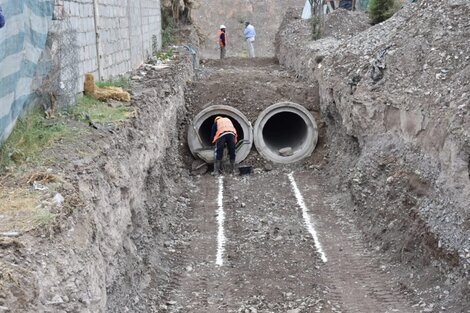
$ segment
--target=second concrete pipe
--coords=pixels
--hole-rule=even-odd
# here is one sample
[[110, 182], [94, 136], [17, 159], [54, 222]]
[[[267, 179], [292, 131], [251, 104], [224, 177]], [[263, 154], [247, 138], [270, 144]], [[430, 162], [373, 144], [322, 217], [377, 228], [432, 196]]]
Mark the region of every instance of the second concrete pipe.
[[254, 130], [254, 139], [255, 145], [258, 151], [264, 158], [276, 163], [294, 163], [310, 156], [314, 150], [318, 139], [318, 129], [314, 118], [307, 109], [300, 105], [292, 102], [280, 102], [269, 107], [262, 111], [255, 123]]

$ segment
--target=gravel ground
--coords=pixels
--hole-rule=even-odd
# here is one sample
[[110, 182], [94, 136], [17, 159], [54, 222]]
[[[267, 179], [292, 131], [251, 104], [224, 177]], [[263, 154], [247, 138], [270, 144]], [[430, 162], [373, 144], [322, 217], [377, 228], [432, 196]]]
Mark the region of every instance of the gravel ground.
[[[377, 246], [367, 237], [355, 216], [356, 205], [337, 163], [351, 164], [357, 161], [357, 146], [340, 136], [327, 143], [324, 137], [311, 157], [296, 165], [267, 167], [253, 150], [246, 162], [254, 166], [254, 174], [249, 176], [225, 176], [223, 185], [224, 229], [225, 241], [222, 266], [217, 264], [219, 224], [220, 213], [217, 201], [219, 193], [218, 179], [208, 175], [194, 176], [195, 188], [191, 193], [191, 215], [188, 220], [190, 234], [186, 243], [179, 252], [181, 262], [174, 270], [173, 280], [166, 292], [166, 303], [160, 307], [169, 312], [427, 312], [446, 312], [446, 308], [438, 308], [436, 304], [420, 298], [419, 290], [412, 285], [407, 269]], [[284, 100], [294, 101], [311, 108], [311, 112], [318, 113], [314, 86], [304, 83], [269, 59], [249, 60], [230, 59], [222, 62], [216, 61], [207, 62], [202, 79], [192, 83], [186, 96], [192, 107], [193, 115], [208, 104], [224, 101], [242, 111], [252, 120], [260, 110], [273, 103]], [[288, 175], [292, 171], [305, 204], [304, 210], [300, 207]], [[309, 217], [318, 237], [317, 243], [306, 225], [306, 217]], [[297, 90], [298, 92], [278, 93], [280, 85], [285, 90]], [[341, 155], [334, 154], [339, 146], [347, 151]], [[320, 243], [327, 260], [326, 264], [318, 248]], [[266, 86], [254, 90], [255, 86]]]

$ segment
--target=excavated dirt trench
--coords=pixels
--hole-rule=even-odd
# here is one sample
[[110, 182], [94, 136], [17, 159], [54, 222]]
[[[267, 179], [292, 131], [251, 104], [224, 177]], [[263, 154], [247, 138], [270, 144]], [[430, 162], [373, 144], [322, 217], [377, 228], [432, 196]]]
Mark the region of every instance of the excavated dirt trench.
[[[198, 77], [186, 84], [190, 70], [188, 62], [160, 71], [146, 69], [146, 79], [134, 87], [134, 102], [140, 118], [114, 132], [103, 129], [92, 134], [99, 139], [90, 141], [90, 149], [100, 151], [95, 157], [85, 160], [75, 155], [64, 157], [69, 163], [53, 170], [62, 172], [73, 187], [69, 192], [82, 195], [83, 204], [64, 218], [61, 229], [49, 239], [26, 234], [16, 243], [0, 241], [0, 255], [8, 267], [8, 275], [0, 275], [0, 312], [154, 312], [326, 312], [374, 313], [383, 312], [469, 312], [461, 294], [450, 294], [452, 282], [459, 280], [442, 274], [438, 260], [448, 257], [432, 242], [425, 246], [421, 242], [432, 238], [418, 221], [406, 220], [408, 239], [400, 252], [386, 247], [394, 244], [392, 231], [379, 238], [371, 235], [366, 207], [357, 199], [369, 193], [363, 175], [352, 182], [344, 177], [356, 166], [361, 152], [356, 138], [345, 135], [337, 111], [320, 113], [319, 86], [305, 82], [280, 66], [275, 59], [231, 59], [204, 62]], [[319, 133], [318, 144], [310, 157], [291, 165], [278, 165], [268, 162], [253, 149], [242, 164], [254, 167], [253, 174], [245, 176], [231, 175], [216, 177], [190, 169], [194, 162], [185, 141], [191, 118], [210, 105], [230, 105], [242, 112], [252, 124], [263, 110], [273, 104], [284, 101], [294, 102], [303, 106], [315, 117]], [[395, 189], [406, 198], [424, 188], [417, 180], [414, 190]], [[398, 205], [395, 211], [370, 214], [378, 220], [394, 214], [402, 216]], [[420, 246], [424, 251], [412, 251], [416, 238], [421, 238]], [[389, 161], [382, 170], [388, 171]]]
[[[213, 60], [205, 63], [201, 77], [190, 85], [185, 95], [191, 117], [210, 105], [222, 104], [231, 105], [245, 114], [252, 123], [263, 109], [277, 102], [290, 101], [301, 104], [315, 116], [320, 127], [319, 144], [311, 157], [292, 165], [272, 165], [257, 154], [254, 148], [242, 165], [254, 166], [254, 174], [246, 176], [230, 175], [215, 178], [207, 174], [193, 176], [194, 189], [190, 192], [190, 207], [184, 244], [177, 249], [178, 261], [174, 268], [160, 308], [163, 312], [424, 312], [429, 309], [406, 284], [401, 278], [405, 270], [396, 263], [392, 263], [387, 255], [381, 254], [366, 241], [348, 209], [354, 206], [349, 190], [332, 188], [337, 177], [329, 177], [322, 169], [327, 166], [330, 148], [324, 141], [326, 124], [320, 118], [317, 88], [297, 79], [278, 65], [274, 59], [227, 59], [222, 62]], [[337, 139], [336, 144], [342, 145], [346, 152], [343, 161], [353, 163], [358, 148], [353, 139]], [[193, 160], [188, 151], [183, 149], [188, 167]]]

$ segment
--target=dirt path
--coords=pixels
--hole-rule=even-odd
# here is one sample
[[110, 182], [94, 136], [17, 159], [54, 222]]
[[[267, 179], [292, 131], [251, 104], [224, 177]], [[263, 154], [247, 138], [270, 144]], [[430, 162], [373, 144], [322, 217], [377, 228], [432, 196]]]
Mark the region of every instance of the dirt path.
[[223, 209], [225, 216], [223, 227], [225, 242], [222, 255], [223, 265], [217, 265], [218, 243], [218, 209], [219, 183], [216, 177], [202, 176], [197, 183], [201, 191], [194, 192], [192, 201], [194, 214], [190, 222], [192, 235], [191, 242], [185, 253], [186, 259], [181, 269], [182, 274], [168, 298], [166, 307], [168, 312], [373, 312], [396, 312], [409, 313], [416, 312], [406, 300], [404, 295], [395, 288], [393, 277], [387, 273], [387, 266], [380, 263], [380, 258], [366, 249], [358, 233], [347, 219], [335, 210], [335, 201], [341, 201], [341, 196], [328, 193], [310, 173], [304, 172], [293, 175], [308, 210], [308, 215], [317, 233], [324, 252], [328, 259], [325, 264], [307, 226], [305, 216], [286, 172], [275, 171], [246, 177], [228, 176], [223, 178]]
[[325, 253], [328, 257], [328, 261], [322, 274], [326, 282], [333, 290], [334, 298], [341, 302], [348, 312], [418, 312], [406, 302], [403, 292], [395, 288], [398, 284], [390, 273], [389, 265], [377, 254], [370, 251], [362, 240], [360, 232], [355, 228], [353, 222], [349, 220], [346, 213], [341, 211], [338, 206], [339, 201], [349, 201], [345, 195], [332, 194], [321, 182], [319, 178], [311, 173], [303, 172], [296, 175], [296, 179], [300, 191], [304, 196], [306, 205], [309, 209], [311, 215], [315, 220], [316, 228], [320, 235]]
[[[312, 241], [305, 231], [293, 195], [285, 196], [289, 191], [289, 183], [286, 175], [280, 173], [276, 175], [262, 175], [255, 177], [228, 176], [223, 178], [223, 207], [225, 218], [223, 229], [226, 238], [222, 256], [222, 265], [217, 264], [219, 226], [217, 222], [219, 184], [217, 177], [203, 176], [197, 184], [202, 187], [200, 193], [194, 193], [194, 216], [190, 222], [194, 227], [184, 274], [179, 283], [179, 288], [174, 290], [170, 304], [176, 301], [169, 311], [194, 312], [237, 312], [241, 309], [263, 311], [283, 312], [294, 309], [300, 309], [315, 312], [325, 305], [320, 296], [320, 291], [327, 291], [318, 275], [321, 261], [316, 254]], [[279, 187], [259, 193], [259, 186], [269, 186], [274, 180]]]

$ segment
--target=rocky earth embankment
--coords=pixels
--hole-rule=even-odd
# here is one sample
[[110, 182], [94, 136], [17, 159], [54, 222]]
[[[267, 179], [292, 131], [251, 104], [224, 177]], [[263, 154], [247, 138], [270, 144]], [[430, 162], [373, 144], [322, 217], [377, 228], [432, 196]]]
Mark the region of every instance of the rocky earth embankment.
[[[276, 47], [280, 63], [292, 69], [300, 76], [319, 86], [321, 112], [328, 126], [326, 143], [331, 149], [326, 159], [325, 175], [338, 176], [338, 188], [349, 189], [356, 206], [349, 208], [351, 215], [357, 217], [371, 246], [388, 254], [397, 262], [408, 265], [409, 270], [403, 277], [407, 288], [415, 288], [434, 305], [427, 309], [437, 308], [438, 304], [452, 312], [467, 312], [469, 305], [470, 286], [468, 282], [470, 262], [470, 158], [469, 129], [470, 62], [469, 29], [470, 4], [465, 1], [438, 1], [430, 0], [407, 6], [387, 21], [361, 31], [365, 17], [362, 13], [338, 10], [326, 17], [324, 37], [313, 42], [309, 22], [300, 20], [297, 12], [288, 12], [278, 35]], [[340, 18], [349, 22], [343, 28], [335, 22]], [[350, 25], [360, 25], [352, 34]]]
[[[183, 232], [180, 228], [190, 198], [184, 191], [188, 181], [179, 158], [179, 136], [185, 114], [184, 87], [192, 72], [191, 61], [189, 57], [165, 69], [156, 69], [146, 65], [136, 73], [141, 76], [145, 73], [145, 79], [133, 86], [132, 106], [136, 108], [137, 118], [131, 123], [110, 128], [104, 126], [92, 131], [91, 136], [85, 131], [83, 141], [73, 146], [55, 147], [63, 152], [63, 160], [48, 170], [60, 175], [66, 183], [67, 188], [62, 187], [58, 190], [65, 195], [65, 202], [69, 210], [58, 223], [58, 228], [48, 235], [39, 236], [35, 233], [25, 233], [14, 239], [0, 238], [0, 312], [156, 312], [164, 294], [170, 270], [170, 265], [174, 260], [173, 248], [178, 245], [173, 234]], [[87, 149], [97, 152], [91, 157], [82, 154]], [[70, 204], [71, 196], [81, 200]]]

